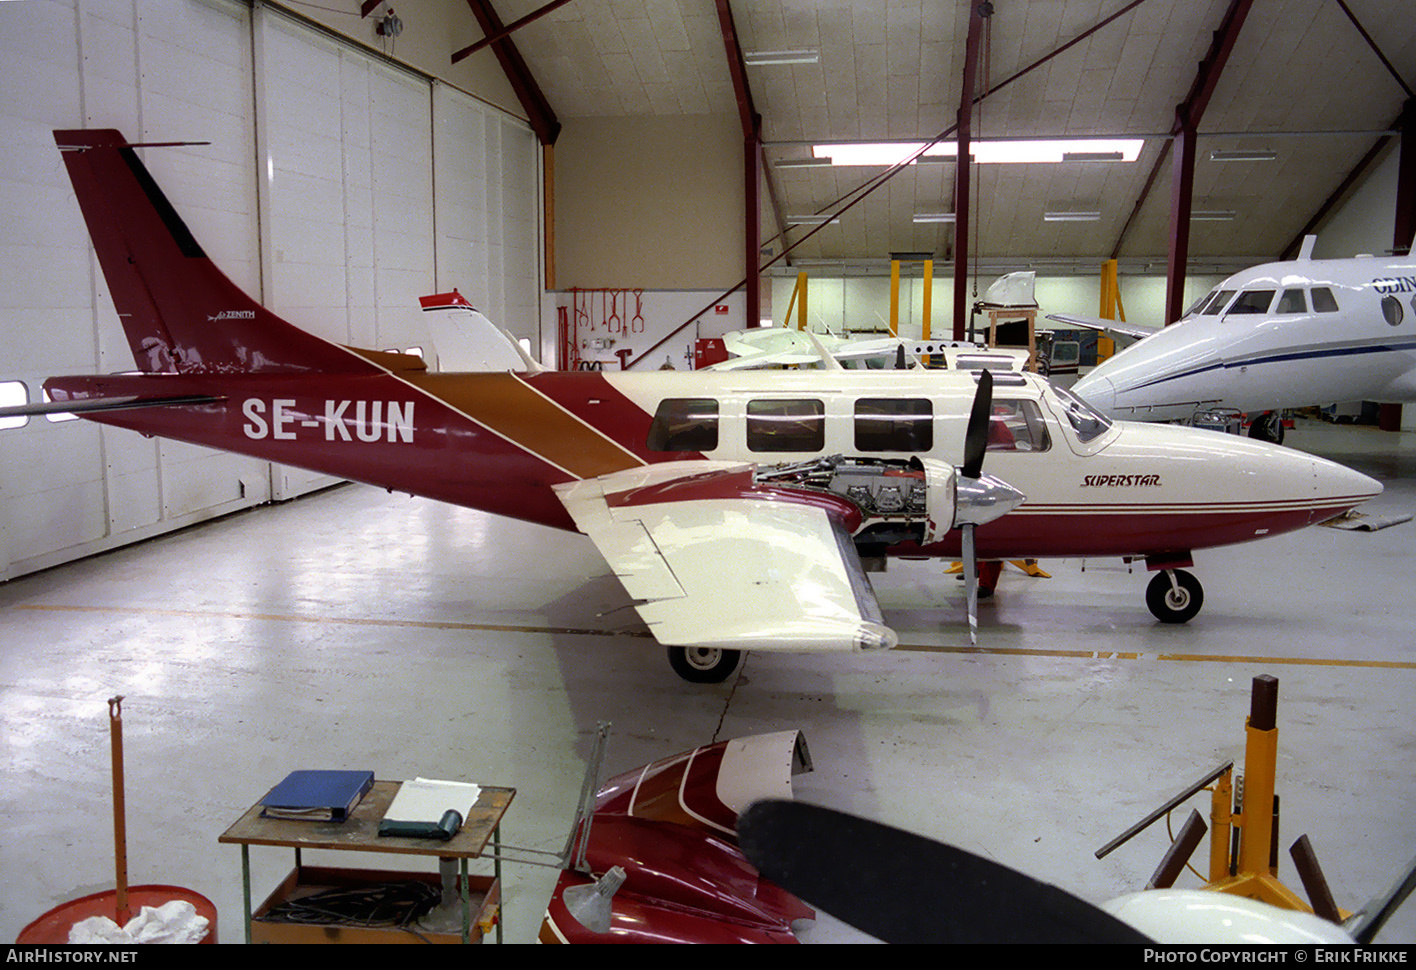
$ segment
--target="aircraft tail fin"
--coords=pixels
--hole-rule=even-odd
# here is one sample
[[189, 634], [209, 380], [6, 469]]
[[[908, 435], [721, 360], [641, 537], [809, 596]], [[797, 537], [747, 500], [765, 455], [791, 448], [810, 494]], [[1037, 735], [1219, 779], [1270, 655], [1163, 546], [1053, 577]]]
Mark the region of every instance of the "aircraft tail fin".
[[237, 287], [209, 259], [123, 135], [115, 130], [56, 130], [55, 137], [138, 368], [149, 373], [213, 374], [298, 372], [316, 370], [362, 371], [373, 366], [356, 354], [295, 327], [270, 312]]

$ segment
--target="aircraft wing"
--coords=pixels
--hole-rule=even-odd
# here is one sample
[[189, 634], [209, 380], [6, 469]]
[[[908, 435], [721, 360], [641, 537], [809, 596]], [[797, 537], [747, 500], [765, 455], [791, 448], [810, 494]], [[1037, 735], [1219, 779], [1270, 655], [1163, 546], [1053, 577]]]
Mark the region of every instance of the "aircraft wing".
[[886, 626], [850, 537], [850, 516], [859, 514], [849, 502], [791, 488], [755, 485], [750, 462], [686, 461], [646, 466], [555, 487], [579, 529], [590, 537], [636, 602], [637, 612], [664, 645], [780, 651], [841, 651], [894, 646], [897, 636]]
[[1101, 318], [1069, 314], [1058, 313], [1056, 314], [1046, 314], [1047, 318], [1073, 327], [1103, 331], [1135, 339], [1140, 339], [1158, 331], [1154, 328], [1131, 325], [1122, 322]]

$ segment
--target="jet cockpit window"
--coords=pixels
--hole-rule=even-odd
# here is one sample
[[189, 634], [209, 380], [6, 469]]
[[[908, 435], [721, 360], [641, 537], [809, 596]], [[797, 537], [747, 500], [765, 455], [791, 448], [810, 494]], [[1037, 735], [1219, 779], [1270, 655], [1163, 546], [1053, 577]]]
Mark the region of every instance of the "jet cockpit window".
[[1193, 316], [1201, 313], [1210, 300], [1217, 294], [1218, 289], [1212, 289], [1195, 302], [1184, 315], [1186, 317]]
[[747, 445], [752, 452], [818, 452], [824, 448], [825, 429], [824, 408], [822, 401], [813, 399], [749, 400], [747, 408]]
[[859, 399], [855, 404], [854, 424], [855, 444], [857, 449], [864, 452], [929, 452], [933, 446], [933, 418], [931, 402], [927, 399]]
[[1275, 296], [1275, 290], [1249, 290], [1242, 293], [1228, 310], [1228, 314], [1266, 314]]
[[1203, 311], [1203, 315], [1218, 315], [1228, 303], [1235, 292], [1234, 290], [1223, 290], [1218, 292], [1210, 302], [1205, 307]]
[[1326, 287], [1314, 287], [1312, 291], [1313, 309], [1318, 312], [1337, 312], [1339, 308], [1330, 288]]
[[708, 453], [718, 448], [719, 405], [715, 399], [686, 399], [665, 399], [659, 404], [650, 428], [647, 443], [648, 450], [664, 452], [689, 452]]
[[1106, 432], [1111, 426], [1110, 420], [1064, 388], [1054, 385], [1053, 389], [1063, 407], [1065, 415], [1082, 442], [1088, 442]]
[[1037, 403], [1031, 400], [993, 399], [986, 451], [1038, 452], [1050, 450], [1051, 445], [1050, 437]]
[[1281, 314], [1299, 314], [1307, 312], [1306, 299], [1303, 289], [1288, 289], [1283, 291], [1278, 303], [1277, 312]]

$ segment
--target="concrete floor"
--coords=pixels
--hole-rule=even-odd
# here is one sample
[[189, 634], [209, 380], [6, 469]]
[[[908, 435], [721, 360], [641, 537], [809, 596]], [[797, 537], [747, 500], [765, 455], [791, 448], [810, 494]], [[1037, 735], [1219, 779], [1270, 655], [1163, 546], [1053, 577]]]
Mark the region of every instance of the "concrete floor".
[[[1279, 679], [1279, 763], [1284, 881], [1300, 889], [1285, 847], [1307, 832], [1341, 906], [1353, 910], [1387, 887], [1416, 852], [1416, 737], [1410, 708], [1416, 697], [1416, 523], [1367, 534], [1321, 528], [1195, 556], [1207, 604], [1186, 627], [1158, 625], [1142, 603], [1147, 574], [1113, 562], [1045, 561], [1051, 580], [1006, 572], [996, 598], [982, 606], [979, 650], [968, 651], [962, 586], [936, 563], [900, 563], [875, 581], [879, 600], [902, 645], [885, 656], [754, 655], [727, 684], [695, 688], [674, 676], [588, 539], [349, 485], [220, 521], [0, 586], [0, 721], [3, 725], [0, 936], [11, 941], [28, 922], [59, 903], [113, 886], [106, 702], [115, 693], [124, 700], [130, 881], [181, 884], [216, 903], [223, 943], [242, 940], [239, 852], [216, 838], [289, 769], [313, 767], [371, 768], [378, 777], [444, 776], [518, 788], [503, 831], [507, 842], [558, 851], [566, 838], [596, 722], [614, 722], [607, 767], [612, 773], [712, 740], [791, 728], [804, 730], [817, 770], [798, 779], [796, 795], [954, 843], [1097, 902], [1141, 888], [1169, 842], [1161, 823], [1100, 862], [1093, 851], [1208, 769], [1242, 753], [1252, 677], [1269, 672]], [[1388, 487], [1369, 514], [1416, 512], [1416, 435], [1304, 423], [1288, 440], [1375, 475]], [[555, 877], [552, 870], [507, 867], [507, 940], [533, 941]], [[253, 883], [258, 900], [290, 869], [285, 850], [253, 849]], [[1383, 941], [1416, 943], [1416, 902], [1389, 922]], [[854, 940], [859, 934], [826, 917], [802, 935], [807, 942]], [[330, 862], [369, 865], [369, 857], [325, 857]]]

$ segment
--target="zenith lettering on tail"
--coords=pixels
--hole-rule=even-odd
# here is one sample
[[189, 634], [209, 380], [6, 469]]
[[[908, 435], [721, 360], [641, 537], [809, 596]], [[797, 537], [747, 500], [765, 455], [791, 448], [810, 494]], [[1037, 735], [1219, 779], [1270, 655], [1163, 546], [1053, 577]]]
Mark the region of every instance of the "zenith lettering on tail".
[[[139, 373], [51, 378], [45, 386], [54, 404], [98, 422], [232, 451], [585, 534], [609, 563], [681, 676], [701, 683], [722, 680], [736, 668], [742, 650], [841, 651], [888, 648], [897, 642], [868, 583], [864, 564], [893, 556], [962, 558], [969, 567], [969, 620], [976, 622], [974, 561], [1109, 555], [1141, 560], [1157, 572], [1147, 602], [1161, 620], [1183, 623], [1200, 608], [1200, 583], [1184, 570], [1194, 550], [1278, 534], [1336, 516], [1380, 493], [1378, 482], [1336, 464], [1268, 444], [1192, 429], [1112, 422], [1077, 398], [1028, 373], [844, 370], [826, 353], [818, 370], [718, 372], [550, 372], [507, 340], [498, 358], [512, 365], [473, 373], [430, 373], [421, 357], [342, 346], [307, 333], [253, 302], [211, 262], [119, 131], [56, 131], [56, 136]], [[424, 300], [425, 311], [474, 312], [456, 293]]]

